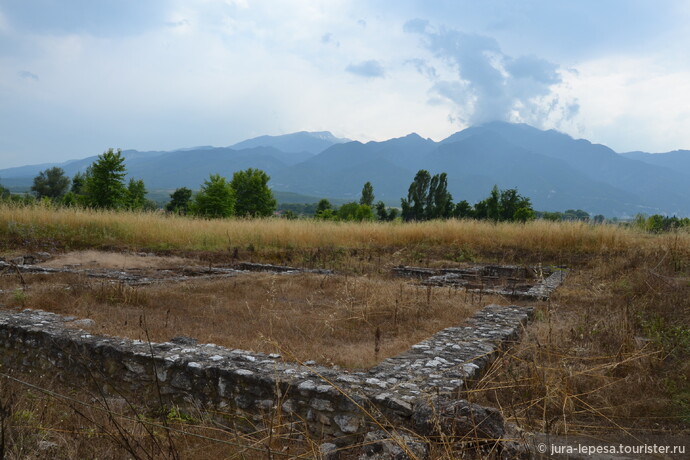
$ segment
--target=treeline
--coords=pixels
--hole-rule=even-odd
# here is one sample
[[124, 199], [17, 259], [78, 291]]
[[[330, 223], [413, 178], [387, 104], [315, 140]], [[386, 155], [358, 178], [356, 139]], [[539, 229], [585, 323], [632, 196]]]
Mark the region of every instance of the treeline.
[[[370, 181], [364, 184], [359, 202], [346, 203], [336, 209], [326, 198], [313, 205], [294, 205], [279, 214], [286, 218], [294, 218], [311, 213], [316, 219], [352, 221], [392, 220], [415, 221], [455, 218], [489, 219], [496, 221], [527, 221], [536, 217], [529, 198], [521, 196], [516, 189], [499, 190], [495, 185], [487, 198], [473, 205], [464, 200], [455, 204], [448, 189], [446, 172], [432, 176], [427, 170], [419, 170], [408, 189], [407, 198], [401, 199], [401, 209], [386, 206], [382, 200], [375, 203], [374, 189]], [[133, 178], [125, 183], [126, 171], [125, 160], [120, 150], [109, 149], [98, 157], [83, 173], [77, 173], [71, 180], [60, 167], [49, 168], [36, 176], [31, 187], [32, 195], [10, 195], [6, 189], [0, 187], [0, 196], [19, 202], [30, 203], [37, 199], [65, 206], [80, 206], [98, 209], [159, 210], [158, 204], [146, 198], [147, 191], [143, 180]], [[201, 186], [197, 193], [186, 187], [177, 188], [170, 196], [170, 200], [164, 207], [167, 212], [211, 218], [242, 217], [266, 217], [275, 214], [277, 208], [275, 199], [268, 185], [270, 177], [261, 170], [250, 168], [244, 171], [234, 172], [231, 181], [218, 174], [212, 174]]]
[[[432, 175], [427, 170], [419, 170], [408, 188], [407, 197], [401, 199], [400, 208], [386, 206], [383, 201], [375, 202], [374, 188], [370, 182], [364, 183], [359, 200], [334, 207], [327, 198], [312, 204], [285, 204], [277, 214], [288, 219], [304, 216], [324, 220], [361, 221], [423, 221], [437, 219], [464, 218], [505, 222], [524, 222], [535, 219], [603, 223], [607, 219], [602, 215], [591, 216], [586, 211], [570, 209], [563, 212], [534, 211], [530, 199], [521, 195], [514, 188], [501, 190], [495, 185], [486, 198], [473, 204], [463, 200], [456, 203], [448, 190], [447, 173]], [[34, 179], [30, 195], [12, 194], [0, 184], [0, 199], [29, 204], [39, 200], [66, 206], [79, 206], [100, 209], [160, 210], [159, 204], [146, 198], [147, 191], [143, 180], [131, 178], [127, 183], [125, 160], [120, 150], [109, 149], [97, 158], [84, 173], [77, 173], [71, 180], [60, 167], [53, 167], [39, 173]], [[251, 168], [235, 172], [230, 180], [218, 174], [211, 174], [196, 193], [185, 187], [177, 188], [170, 196], [170, 201], [163, 207], [167, 212], [211, 218], [242, 217], [266, 217], [276, 214], [276, 201], [268, 185], [270, 178], [263, 170]], [[657, 214], [650, 216], [638, 214], [632, 222], [623, 223], [650, 232], [659, 233], [690, 226], [690, 219], [665, 216]]]
[[536, 211], [536, 217], [541, 219], [553, 221], [576, 221], [602, 223], [606, 221], [606, 217], [600, 214], [591, 217], [590, 214], [585, 211], [578, 209], [577, 210], [569, 209], [563, 212], [556, 212]]
[[638, 214], [633, 221], [633, 225], [641, 229], [651, 233], [660, 233], [672, 231], [676, 229], [686, 228], [690, 228], [690, 218], [679, 218], [675, 216], [665, 216], [658, 214], [650, 216], [643, 214]]
[[[125, 183], [126, 171], [125, 160], [120, 150], [109, 149], [98, 157], [87, 169], [85, 173], [77, 173], [71, 180], [60, 167], [54, 167], [41, 172], [34, 179], [31, 189], [32, 195], [11, 195], [8, 190], [0, 186], [0, 195], [4, 199], [22, 203], [31, 203], [36, 199], [66, 206], [79, 206], [97, 209], [148, 210], [159, 210], [158, 204], [146, 198], [147, 191], [143, 180], [133, 178]], [[276, 208], [276, 201], [267, 185], [270, 177], [260, 170], [250, 168], [245, 171], [235, 172], [231, 180], [216, 174], [210, 176], [201, 186], [200, 191], [195, 194], [188, 188], [179, 188], [170, 195], [171, 201], [164, 207], [168, 212], [214, 218], [237, 216], [261, 217], [273, 215]]]
[[[447, 173], [442, 173], [432, 176], [427, 170], [419, 170], [409, 187], [407, 197], [401, 199], [401, 209], [387, 207], [381, 200], [374, 204], [374, 191], [370, 181], [364, 185], [359, 202], [346, 203], [339, 208], [334, 208], [328, 200], [323, 199], [316, 205], [315, 214], [316, 219], [333, 220], [372, 220], [391, 221], [399, 218], [404, 221], [423, 221], [437, 219], [464, 218], [499, 221], [514, 221], [523, 222], [534, 219], [536, 215], [532, 207], [530, 199], [519, 194], [516, 189], [499, 190], [495, 185], [488, 197], [472, 205], [465, 200], [454, 204], [452, 195], [448, 192]], [[295, 216], [291, 212], [290, 217]]]
[[142, 180], [132, 179], [125, 183], [126, 170], [121, 152], [110, 149], [99, 156], [97, 160], [88, 167], [85, 173], [78, 173], [71, 179], [65, 175], [64, 169], [57, 167], [52, 167], [41, 172], [34, 178], [31, 188], [32, 195], [11, 195], [7, 194], [6, 199], [17, 202], [32, 203], [35, 199], [66, 206], [79, 206], [97, 208], [138, 210], [144, 209], [151, 210], [158, 208], [156, 203], [146, 199], [147, 190]]

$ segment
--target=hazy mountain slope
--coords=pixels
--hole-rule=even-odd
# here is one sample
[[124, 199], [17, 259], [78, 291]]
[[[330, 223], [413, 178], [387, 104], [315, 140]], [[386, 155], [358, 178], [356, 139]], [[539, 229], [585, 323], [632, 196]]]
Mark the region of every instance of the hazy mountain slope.
[[322, 164], [304, 163], [277, 173], [271, 181], [271, 185], [274, 189], [327, 197], [339, 197], [358, 200], [363, 186], [368, 181], [372, 183], [377, 200], [382, 200], [388, 203], [399, 205], [400, 191], [406, 190], [414, 175], [413, 171], [398, 166], [382, 157], [373, 159], [355, 164], [348, 164], [343, 167], [326, 167]]
[[338, 138], [327, 131], [321, 132], [309, 132], [303, 131], [300, 132], [277, 136], [270, 136], [266, 135], [246, 140], [230, 146], [232, 148], [237, 150], [242, 149], [258, 147], [272, 147], [285, 152], [308, 154], [302, 159], [305, 160], [310, 156], [321, 152], [331, 146], [335, 144], [350, 142], [350, 139]]
[[[690, 195], [690, 183], [683, 175], [676, 172], [670, 172], [664, 168], [647, 164], [621, 156], [606, 146], [592, 143], [586, 140], [576, 140], [567, 135], [552, 130], [542, 131], [527, 125], [496, 122], [469, 129], [475, 132], [481, 131], [491, 133], [527, 150], [554, 158], [561, 159], [571, 167], [598, 182], [606, 183], [616, 188], [638, 196], [642, 201], [638, 204], [663, 213], [690, 213], [690, 206], [686, 197]], [[461, 132], [446, 139], [443, 143], [451, 142], [469, 134]]]
[[[62, 168], [67, 175], [71, 177], [78, 172], [84, 172], [89, 165], [96, 161], [98, 156], [97, 155], [81, 159], [70, 160], [60, 163], [48, 163], [16, 167], [0, 170], [0, 178], [15, 178], [32, 179], [42, 171], [56, 166]], [[141, 152], [134, 150], [126, 150], [121, 152], [128, 165], [133, 161], [151, 158], [169, 153], [164, 151], [157, 151]]]
[[[265, 170], [271, 177], [270, 186], [275, 190], [317, 197], [358, 199], [364, 182], [371, 181], [377, 198], [398, 206], [417, 170], [426, 169], [433, 173], [447, 172], [450, 191], [456, 201], [464, 199], [472, 203], [486, 197], [494, 183], [503, 189], [517, 187], [520, 193], [531, 198], [536, 209], [559, 210], [578, 208], [611, 216], [631, 216], [639, 212], [690, 215], [690, 151], [680, 151], [654, 155], [637, 152], [618, 154], [611, 149], [553, 131], [542, 131], [529, 126], [495, 122], [463, 130], [438, 143], [415, 134], [380, 142], [344, 142], [328, 133], [298, 133], [282, 136], [263, 136], [236, 144], [239, 148], [194, 147], [168, 152], [148, 152], [124, 151], [128, 175], [144, 180], [149, 190], [171, 190], [182, 186], [197, 189], [210, 174], [217, 173], [230, 178], [233, 172], [251, 167]], [[30, 187], [33, 177], [52, 164], [43, 164], [0, 170], [0, 182], [17, 189]], [[69, 176], [84, 170], [95, 160], [96, 156], [60, 164]]]
[[269, 176], [288, 165], [276, 158], [276, 149], [260, 147], [239, 151], [228, 148], [218, 148], [196, 151], [182, 151], [170, 152], [159, 157], [147, 159], [140, 159], [127, 163], [128, 176], [143, 179], [149, 189], [172, 189], [183, 186], [197, 190], [203, 182], [211, 174], [219, 174], [230, 179], [234, 172], [252, 167], [264, 170]]
[[528, 151], [489, 131], [474, 131], [458, 138], [462, 140], [455, 142], [444, 142], [429, 155], [427, 163], [432, 172], [444, 171], [448, 173], [449, 190], [457, 201], [464, 198], [471, 203], [487, 197], [494, 183], [502, 189], [517, 188], [522, 195], [531, 197], [535, 208], [542, 210], [562, 210], [570, 208], [584, 208], [594, 213], [623, 213], [640, 201], [640, 197], [594, 180], [575, 170], [563, 161]]
[[661, 153], [649, 153], [638, 151], [623, 153], [619, 154], [626, 158], [635, 160], [669, 169], [675, 173], [683, 174], [690, 177], [690, 150], [676, 150], [671, 152]]
[[[204, 147], [198, 150], [182, 149], [170, 152], [150, 152], [122, 151], [126, 159], [127, 176], [143, 180], [149, 190], [158, 189], [174, 189], [183, 186], [196, 189], [212, 174], [221, 174], [231, 179], [233, 172], [253, 167], [264, 170], [270, 175], [279, 170], [283, 169], [296, 161], [294, 154], [269, 147], [261, 147], [239, 150], [227, 148], [208, 148]], [[78, 171], [82, 172], [98, 158], [94, 157], [73, 161], [60, 165], [71, 178]], [[23, 173], [35, 171], [36, 174], [14, 177], [13, 186], [30, 186], [35, 175], [50, 166], [39, 165], [18, 172]], [[0, 179], [9, 176], [0, 175]]]
[[364, 144], [357, 141], [334, 145], [317, 155], [304, 162], [305, 165], [333, 168], [346, 168], [356, 165], [366, 163], [374, 159], [386, 160], [403, 168], [412, 169], [423, 167], [424, 156], [436, 147], [436, 143], [429, 139], [424, 139], [415, 133], [407, 136], [380, 142], [371, 141]]
[[357, 141], [334, 145], [308, 160], [277, 173], [271, 185], [276, 189], [328, 196], [358, 197], [364, 183], [370, 181], [373, 185], [377, 198], [399, 206], [399, 199], [407, 189], [417, 170], [424, 167], [424, 157], [437, 146], [432, 140], [422, 138], [415, 133], [407, 136], [380, 142], [370, 142], [363, 144]]

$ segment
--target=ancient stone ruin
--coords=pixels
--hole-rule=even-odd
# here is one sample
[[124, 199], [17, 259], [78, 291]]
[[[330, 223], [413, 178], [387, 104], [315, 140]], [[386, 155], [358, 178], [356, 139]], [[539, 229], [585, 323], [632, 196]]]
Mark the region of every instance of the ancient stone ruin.
[[532, 314], [532, 307], [488, 305], [462, 325], [445, 329], [400, 355], [386, 360], [367, 371], [349, 371], [306, 363], [293, 363], [278, 355], [223, 348], [212, 344], [195, 344], [193, 340], [179, 339], [164, 343], [152, 343], [92, 335], [70, 325], [76, 319], [38, 310], [0, 311], [0, 352], [3, 367], [49, 374], [57, 377], [65, 383], [81, 387], [86, 382], [92, 382], [104, 394], [128, 395], [152, 404], [172, 404], [211, 408], [235, 418], [259, 424], [278, 411], [317, 436], [329, 439], [338, 446], [349, 444], [380, 428], [408, 428], [421, 435], [435, 435], [440, 428], [445, 434], [492, 440], [500, 439], [504, 432], [503, 419], [497, 410], [472, 404], [458, 397], [472, 379], [476, 379], [506, 344], [517, 339]]
[[547, 300], [551, 294], [563, 281], [567, 274], [567, 270], [561, 267], [521, 266], [482, 264], [478, 264], [465, 268], [452, 268], [434, 269], [419, 267], [400, 266], [393, 269], [394, 275], [418, 279], [422, 285], [437, 286], [451, 286], [464, 289], [470, 292], [501, 295], [511, 298], [524, 299]]
[[[532, 307], [488, 305], [460, 325], [444, 329], [399, 355], [386, 359], [368, 370], [350, 371], [309, 362], [299, 363], [282, 356], [221, 347], [213, 344], [197, 344], [195, 339], [179, 337], [162, 344], [93, 335], [79, 328], [86, 321], [37, 310], [10, 311], [0, 310], [0, 364], [4, 367], [56, 376], [66, 384], [80, 387], [88, 381], [99, 394], [124, 396], [149, 405], [173, 405], [211, 409], [240, 428], [260, 425], [277, 414], [290, 420], [296, 428], [323, 440], [324, 457], [333, 458], [338, 449], [367, 439], [371, 455], [382, 452], [395, 456], [398, 449], [425, 452], [425, 443], [410, 436], [409, 431], [423, 437], [446, 436], [494, 442], [505, 435], [504, 420], [498, 410], [479, 406], [462, 399], [462, 395], [506, 346], [517, 340], [534, 312]], [[489, 293], [518, 298], [546, 299], [564, 279], [567, 271], [554, 268], [484, 265], [457, 269], [432, 269], [416, 267], [396, 267], [396, 275], [410, 277], [427, 286], [452, 286], [472, 292]], [[33, 265], [36, 257], [8, 262], [0, 261], [0, 269], [26, 273], [76, 272], [87, 276], [132, 284], [144, 284], [198, 278], [234, 276], [239, 271], [267, 271], [289, 274], [299, 270], [292, 267], [244, 263], [235, 267], [201, 268], [182, 273], [163, 270], [146, 272], [85, 269], [77, 267], [57, 269]], [[380, 442], [392, 436], [398, 440], [393, 444]]]

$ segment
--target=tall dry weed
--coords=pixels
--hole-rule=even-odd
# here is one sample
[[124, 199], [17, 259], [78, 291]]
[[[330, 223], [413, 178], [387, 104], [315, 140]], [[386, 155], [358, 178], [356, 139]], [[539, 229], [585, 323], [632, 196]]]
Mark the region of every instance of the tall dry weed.
[[[311, 220], [261, 219], [241, 219], [209, 220], [156, 213], [91, 210], [75, 208], [56, 208], [40, 206], [16, 206], [1, 204], [0, 209], [0, 234], [9, 239], [29, 242], [52, 238], [69, 247], [120, 247], [162, 249], [225, 251], [235, 248], [255, 250], [268, 249], [359, 248], [418, 249], [423, 251], [435, 247], [470, 248], [474, 251], [496, 253], [518, 251], [555, 257], [568, 254], [612, 253], [631, 248], [658, 244], [658, 238], [634, 230], [614, 225], [591, 225], [579, 222], [535, 221], [523, 224], [464, 220], [454, 220], [411, 223], [351, 222], [332, 222]], [[690, 234], [677, 234], [678, 244], [687, 246], [690, 241]]]

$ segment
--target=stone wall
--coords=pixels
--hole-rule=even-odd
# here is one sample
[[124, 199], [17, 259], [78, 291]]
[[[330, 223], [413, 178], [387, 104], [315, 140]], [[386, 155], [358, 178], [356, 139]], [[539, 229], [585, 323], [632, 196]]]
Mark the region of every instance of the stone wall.
[[37, 310], [11, 311], [0, 310], [0, 362], [3, 372], [11, 368], [54, 375], [67, 384], [82, 388], [86, 382], [108, 395], [123, 395], [136, 401], [151, 404], [172, 404], [211, 408], [236, 420], [244, 420], [250, 425], [268, 420], [277, 413], [307, 427], [314, 435], [332, 439], [343, 444], [363, 435], [376, 425], [410, 428], [422, 435], [433, 433], [439, 429], [460, 435], [471, 434], [497, 440], [503, 433], [503, 420], [497, 411], [468, 403], [459, 397], [469, 381], [476, 379], [507, 342], [517, 339], [532, 313], [531, 307], [489, 305], [477, 313], [461, 326], [445, 329], [400, 355], [386, 360], [369, 370], [360, 372], [286, 361], [279, 355], [250, 352], [180, 339], [164, 343], [152, 343], [92, 335], [71, 326], [75, 319]]
[[476, 264], [463, 268], [447, 268], [435, 269], [420, 267], [401, 266], [393, 268], [393, 273], [398, 276], [418, 279], [422, 285], [435, 286], [451, 286], [464, 289], [468, 292], [499, 295], [509, 298], [522, 299], [547, 300], [554, 291], [565, 279], [568, 272], [564, 267], [525, 266], [482, 264]]

